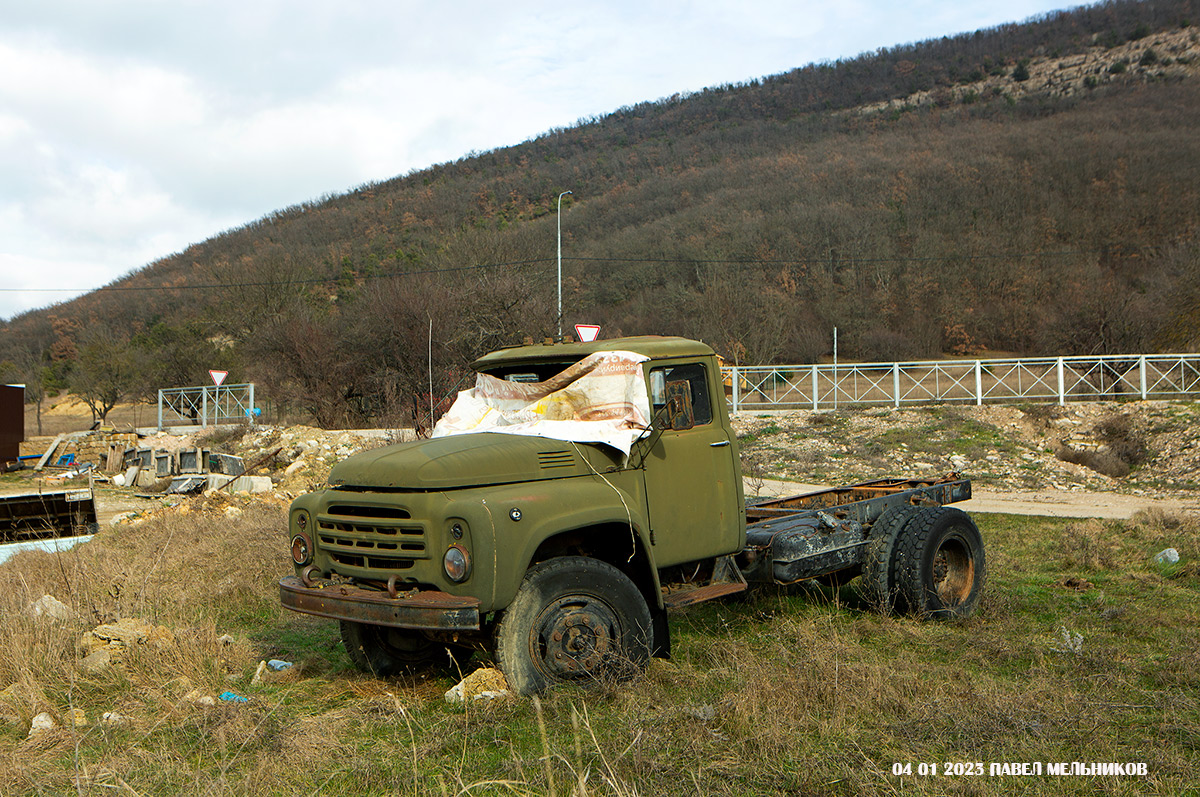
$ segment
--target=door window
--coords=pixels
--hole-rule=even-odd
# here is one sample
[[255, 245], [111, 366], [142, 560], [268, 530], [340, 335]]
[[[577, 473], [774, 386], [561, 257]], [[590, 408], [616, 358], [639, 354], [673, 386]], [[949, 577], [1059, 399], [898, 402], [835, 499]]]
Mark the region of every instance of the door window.
[[679, 365], [658, 367], [650, 371], [650, 386], [652, 409], [656, 419], [673, 396], [683, 396], [685, 400], [677, 403], [672, 414], [676, 416], [681, 409], [678, 404], [690, 406], [692, 422], [680, 427], [678, 417], [674, 418], [675, 423], [667, 424], [667, 428], [675, 429], [706, 425], [712, 422], [712, 413], [706, 369], [700, 362]]

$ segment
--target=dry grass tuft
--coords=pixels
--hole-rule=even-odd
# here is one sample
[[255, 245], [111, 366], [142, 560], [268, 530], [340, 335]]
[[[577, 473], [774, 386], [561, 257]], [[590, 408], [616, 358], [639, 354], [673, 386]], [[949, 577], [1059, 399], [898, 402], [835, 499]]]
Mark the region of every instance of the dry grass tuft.
[[1062, 531], [1059, 555], [1062, 566], [1068, 569], [1075, 568], [1095, 571], [1114, 568], [1118, 561], [1118, 543], [1110, 527], [1100, 520], [1089, 519], [1082, 521], [1069, 523]]
[[1194, 514], [1187, 514], [1169, 511], [1157, 508], [1149, 508], [1135, 513], [1130, 520], [1131, 525], [1144, 527], [1157, 534], [1181, 532], [1186, 535], [1193, 536], [1200, 531], [1200, 518]]

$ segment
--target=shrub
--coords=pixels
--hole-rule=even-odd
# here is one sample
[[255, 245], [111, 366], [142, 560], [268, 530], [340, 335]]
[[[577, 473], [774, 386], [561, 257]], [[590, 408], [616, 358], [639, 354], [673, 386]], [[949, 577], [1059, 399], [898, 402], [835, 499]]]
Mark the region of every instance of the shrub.
[[1092, 434], [1103, 446], [1100, 450], [1081, 449], [1063, 445], [1056, 454], [1059, 460], [1082, 465], [1100, 473], [1116, 478], [1122, 478], [1130, 472], [1131, 468], [1144, 464], [1152, 455], [1143, 433], [1134, 427], [1131, 417], [1126, 414], [1114, 413], [1101, 420], [1092, 430]]
[[1062, 566], [1067, 569], [1100, 570], [1111, 569], [1116, 566], [1117, 546], [1113, 531], [1101, 521], [1092, 519], [1069, 523], [1064, 527], [1059, 547], [1059, 553]]
[[1018, 410], [1037, 428], [1043, 431], [1049, 428], [1052, 422], [1056, 419], [1062, 417], [1064, 413], [1063, 408], [1056, 404], [1050, 403], [1033, 403], [1018, 406]]
[[1128, 69], [1128, 63], [1126, 60], [1122, 59], [1111, 65], [1108, 71], [1112, 74], [1122, 74]]
[[1030, 58], [1022, 58], [1013, 70], [1012, 76], [1015, 81], [1022, 82], [1028, 80], [1030, 76], [1028, 66], [1030, 62]]
[[1159, 58], [1153, 48], [1147, 48], [1144, 52], [1139, 61], [1139, 65], [1144, 67], [1146, 66], [1150, 66], [1158, 62]]
[[1065, 445], [1056, 452], [1056, 457], [1062, 461], [1080, 465], [1102, 474], [1115, 478], [1121, 478], [1127, 476], [1130, 471], [1129, 465], [1123, 462], [1110, 451], [1102, 450], [1081, 449]]
[[1151, 453], [1143, 433], [1134, 427], [1132, 419], [1128, 414], [1114, 413], [1101, 420], [1093, 430], [1096, 435], [1118, 459], [1130, 466], [1140, 466], [1150, 459]]

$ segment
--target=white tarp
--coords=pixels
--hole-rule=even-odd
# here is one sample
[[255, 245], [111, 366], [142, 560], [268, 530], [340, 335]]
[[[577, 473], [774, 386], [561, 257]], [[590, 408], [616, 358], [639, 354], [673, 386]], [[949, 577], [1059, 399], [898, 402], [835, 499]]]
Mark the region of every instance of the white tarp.
[[649, 425], [650, 407], [641, 365], [648, 357], [626, 351], [596, 352], [543, 382], [525, 383], [509, 381], [478, 373], [475, 388], [460, 392], [453, 406], [435, 425], [432, 437], [479, 432], [494, 432], [535, 436], [578, 442], [597, 442], [613, 446], [628, 455], [631, 447]]

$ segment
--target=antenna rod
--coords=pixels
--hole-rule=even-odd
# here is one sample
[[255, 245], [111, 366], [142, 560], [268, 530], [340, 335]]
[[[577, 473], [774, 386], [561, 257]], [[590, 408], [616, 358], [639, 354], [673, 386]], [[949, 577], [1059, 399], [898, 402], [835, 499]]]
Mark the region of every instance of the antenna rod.
[[573, 192], [568, 190], [559, 194], [558, 199], [558, 209], [557, 213], [558, 221], [557, 275], [558, 279], [557, 323], [558, 331], [558, 339], [561, 343], [562, 337], [562, 253], [561, 230], [561, 207], [562, 197], [569, 194], [573, 194]]
[[434, 408], [433, 385], [432, 362], [432, 338], [433, 320], [429, 315], [428, 357], [429, 393], [430, 410], [429, 423], [430, 434], [434, 424]]

